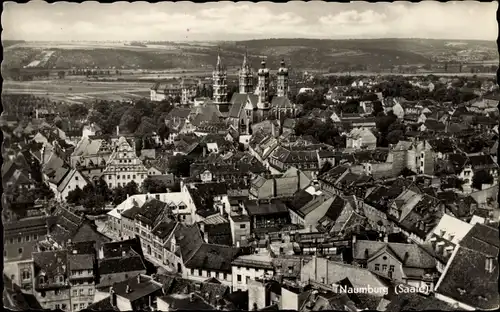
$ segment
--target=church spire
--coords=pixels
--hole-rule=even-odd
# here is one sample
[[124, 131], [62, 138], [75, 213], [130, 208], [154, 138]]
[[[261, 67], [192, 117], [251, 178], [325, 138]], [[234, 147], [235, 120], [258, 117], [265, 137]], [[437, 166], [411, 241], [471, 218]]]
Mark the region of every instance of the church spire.
[[246, 46], [245, 49], [245, 53], [243, 61], [243, 65], [242, 68], [245, 68], [249, 65], [247, 64], [248, 58], [248, 50]]
[[221, 61], [220, 52], [220, 46], [218, 49], [217, 61], [216, 70], [219, 71], [223, 71], [223, 66]]

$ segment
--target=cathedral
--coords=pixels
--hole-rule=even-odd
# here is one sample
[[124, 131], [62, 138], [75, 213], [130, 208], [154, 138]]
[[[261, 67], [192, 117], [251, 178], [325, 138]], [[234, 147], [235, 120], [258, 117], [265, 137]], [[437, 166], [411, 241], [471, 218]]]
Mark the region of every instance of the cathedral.
[[280, 67], [277, 72], [277, 87], [276, 94], [272, 99], [270, 96], [270, 72], [264, 60], [261, 63], [261, 67], [257, 72], [257, 84], [254, 89], [253, 83], [254, 81], [254, 74], [248, 60], [248, 54], [245, 53], [242, 66], [239, 72], [239, 92], [234, 94], [230, 100], [227, 99], [227, 72], [221, 61], [220, 55], [218, 55], [216, 68], [213, 73], [213, 91], [214, 89], [213, 101], [218, 107], [221, 113], [227, 116], [228, 122], [241, 134], [251, 134], [251, 125], [263, 121], [273, 114], [278, 118], [283, 112], [292, 116], [295, 112], [295, 107], [290, 102], [288, 98], [289, 82], [288, 71], [283, 60]]

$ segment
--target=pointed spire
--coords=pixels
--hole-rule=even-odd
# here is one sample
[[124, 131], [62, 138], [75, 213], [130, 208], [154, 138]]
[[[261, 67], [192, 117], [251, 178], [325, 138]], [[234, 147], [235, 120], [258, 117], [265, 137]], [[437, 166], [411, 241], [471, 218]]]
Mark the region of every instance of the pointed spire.
[[248, 55], [248, 51], [246, 46], [245, 48], [245, 53], [244, 57], [243, 64], [242, 68], [245, 68], [247, 65]]
[[220, 47], [218, 47], [217, 63], [216, 68], [217, 71], [222, 71], [223, 67], [222, 69], [222, 64], [220, 56]]

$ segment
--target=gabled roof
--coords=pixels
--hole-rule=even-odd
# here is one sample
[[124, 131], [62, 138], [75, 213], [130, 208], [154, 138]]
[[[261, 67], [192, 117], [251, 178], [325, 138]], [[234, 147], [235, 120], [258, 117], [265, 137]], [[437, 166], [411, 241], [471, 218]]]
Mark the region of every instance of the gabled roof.
[[[368, 260], [377, 255], [384, 250], [389, 250], [389, 253], [394, 255], [401, 263], [402, 261], [404, 267], [428, 269], [435, 268], [436, 263], [434, 258], [416, 244], [389, 243], [383, 242], [363, 240], [357, 240], [355, 244], [353, 244], [353, 259]], [[408, 259], [404, 262], [406, 254]], [[367, 253], [369, 257], [366, 257]]]

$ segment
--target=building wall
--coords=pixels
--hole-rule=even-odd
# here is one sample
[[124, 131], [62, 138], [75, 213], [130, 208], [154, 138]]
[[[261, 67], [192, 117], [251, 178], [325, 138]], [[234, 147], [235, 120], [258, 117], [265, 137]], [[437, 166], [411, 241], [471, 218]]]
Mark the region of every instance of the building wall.
[[261, 282], [253, 280], [250, 280], [248, 286], [247, 284], [248, 294], [248, 311], [252, 311], [266, 307], [266, 291], [264, 286]]
[[117, 302], [116, 300], [117, 306], [117, 308], [121, 311], [132, 311], [133, 309], [130, 301], [127, 299], [120, 296], [116, 296], [117, 298]]
[[32, 259], [26, 259], [28, 260], [18, 261], [4, 262], [4, 274], [8, 277], [15, 283], [25, 290], [27, 291], [31, 291], [33, 287], [33, 278], [34, 274], [33, 269], [33, 263]]
[[[74, 280], [72, 280], [71, 295], [71, 311], [75, 312], [83, 309], [94, 302], [95, 290], [95, 284], [92, 282], [85, 281], [81, 284]], [[90, 273], [86, 272], [81, 275], [74, 274], [77, 272], [72, 272], [72, 277], [75, 276], [81, 277], [82, 276], [93, 276], [93, 271]]]
[[238, 222], [234, 222], [231, 217], [229, 220], [231, 229], [232, 239], [233, 243], [237, 246], [246, 246], [248, 243], [248, 239], [250, 238], [251, 232], [251, 226], [250, 221]]
[[299, 310], [298, 301], [298, 294], [295, 293], [282, 287], [281, 293], [281, 304], [280, 309], [283, 310], [293, 310], [297, 311]]
[[67, 185], [62, 191], [59, 195], [61, 200], [65, 201], [69, 193], [70, 192], [78, 187], [82, 190], [87, 184], [87, 182], [79, 171], [76, 171], [73, 175], [73, 176]]
[[[266, 269], [256, 268], [249, 266], [245, 267], [232, 265], [232, 287], [233, 291], [241, 290], [242, 291], [248, 291], [248, 285], [250, 285], [250, 281], [254, 281], [258, 278], [264, 277], [266, 273], [271, 276], [274, 275], [274, 271]], [[238, 277], [240, 277], [241, 281], [238, 281]]]
[[157, 301], [157, 310], [160, 311], [170, 311], [170, 308], [168, 303], [160, 298], [158, 298]]
[[393, 164], [391, 163], [367, 163], [365, 169], [366, 174], [371, 175], [372, 175], [374, 179], [378, 179], [386, 177], [391, 177], [395, 176], [393, 173]]
[[61, 309], [66, 311], [70, 311], [71, 307], [70, 306], [70, 288], [66, 289], [58, 289], [59, 293], [56, 295], [56, 290], [44, 291], [35, 291], [34, 293], [36, 298], [42, 307], [41, 308], [54, 310], [55, 309]]
[[[392, 274], [392, 280], [403, 282], [404, 276], [403, 268], [400, 262], [392, 256], [386, 252], [385, 252], [380, 255], [374, 259], [367, 263], [367, 269], [377, 274], [385, 276], [389, 278], [389, 271], [392, 265], [394, 266], [394, 270]], [[384, 265], [386, 269], [384, 271]]]
[[203, 282], [210, 278], [215, 278], [221, 282], [224, 285], [231, 287], [232, 285], [232, 273], [209, 271], [202, 269], [196, 269], [186, 268], [183, 273], [183, 278], [185, 278], [197, 282]]

